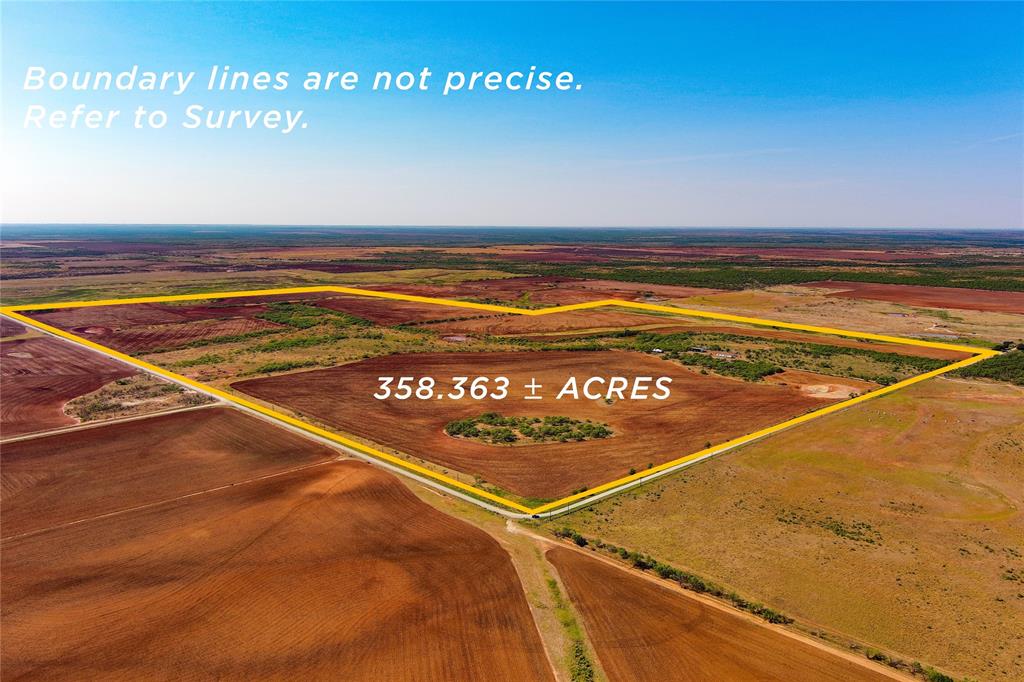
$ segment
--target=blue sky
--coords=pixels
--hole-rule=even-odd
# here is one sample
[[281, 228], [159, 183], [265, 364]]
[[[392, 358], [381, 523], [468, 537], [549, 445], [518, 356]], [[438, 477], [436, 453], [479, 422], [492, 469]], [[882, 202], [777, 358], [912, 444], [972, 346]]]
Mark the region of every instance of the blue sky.
[[[3, 221], [189, 223], [1020, 227], [1024, 219], [1024, 5], [1017, 3], [720, 3], [352, 4], [314, 3], [72, 3], [3, 3]], [[25, 69], [122, 71], [135, 64], [144, 70], [197, 70], [199, 82], [215, 63], [239, 70], [289, 71], [292, 85], [285, 93], [208, 93], [196, 83], [182, 96], [142, 93], [22, 92]], [[96, 108], [164, 108], [172, 119], [164, 130], [24, 130], [26, 106], [70, 107], [81, 102]], [[475, 92], [441, 96], [439, 87], [448, 69], [507, 71], [532, 67], [572, 71], [583, 88], [568, 92]], [[302, 109], [308, 128], [286, 135], [269, 131], [187, 131], [178, 126], [189, 103], [211, 108]], [[365, 86], [376, 70], [415, 70], [431, 67], [436, 83], [430, 92], [370, 92]], [[365, 78], [358, 92], [304, 92], [299, 83], [308, 70], [356, 70]]]

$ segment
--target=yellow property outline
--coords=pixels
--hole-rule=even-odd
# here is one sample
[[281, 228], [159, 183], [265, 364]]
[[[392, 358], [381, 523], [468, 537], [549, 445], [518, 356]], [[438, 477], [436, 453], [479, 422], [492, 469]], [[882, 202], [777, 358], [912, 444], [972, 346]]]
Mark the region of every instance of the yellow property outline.
[[[997, 355], [998, 351], [938, 342], [798, 324], [712, 312], [611, 299], [532, 310], [504, 306], [334, 286], [314, 286], [243, 291], [157, 296], [77, 302], [31, 304], [0, 307], [0, 312], [33, 327], [99, 351], [109, 356], [259, 413], [456, 489], [527, 514], [541, 514], [620, 486], [638, 482], [666, 470], [714, 453], [733, 448], [771, 434]], [[970, 353], [971, 357], [852, 398], [819, 409], [754, 432], [534, 508], [475, 487], [256, 403], [178, 374], [25, 316], [20, 311], [42, 310], [276, 295], [302, 294], [303, 293], [336, 293], [464, 308], [516, 315], [535, 316], [612, 306], [816, 333]]]

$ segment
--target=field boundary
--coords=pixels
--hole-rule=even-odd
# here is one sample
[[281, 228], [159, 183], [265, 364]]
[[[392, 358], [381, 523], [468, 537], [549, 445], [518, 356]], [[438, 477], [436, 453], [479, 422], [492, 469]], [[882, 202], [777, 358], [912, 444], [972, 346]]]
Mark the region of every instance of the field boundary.
[[[425, 477], [447, 489], [454, 489], [518, 512], [515, 516], [537, 516], [563, 513], [769, 435], [997, 355], [998, 351], [946, 343], [809, 325], [668, 306], [612, 299], [530, 310], [506, 306], [336, 286], [301, 287], [95, 300], [58, 303], [39, 303], [0, 307], [0, 313], [34, 328], [68, 340], [149, 372], [251, 411], [397, 467], [421, 479]], [[463, 482], [270, 408], [220, 389], [202, 383], [26, 316], [24, 312], [59, 309], [299, 294], [334, 293], [472, 309], [504, 314], [535, 316], [608, 307], [617, 307], [837, 336], [961, 352], [971, 356], [939, 368], [818, 409], [765, 428], [534, 508]]]

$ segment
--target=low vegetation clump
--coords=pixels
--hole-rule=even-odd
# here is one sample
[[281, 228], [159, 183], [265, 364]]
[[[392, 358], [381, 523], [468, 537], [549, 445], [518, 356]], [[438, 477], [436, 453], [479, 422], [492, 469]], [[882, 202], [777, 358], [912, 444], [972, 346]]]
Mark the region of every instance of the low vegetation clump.
[[653, 572], [661, 578], [675, 582], [685, 589], [714, 596], [728, 601], [738, 608], [776, 624], [790, 624], [794, 620], [762, 604], [749, 601], [740, 596], [696, 575], [661, 562], [646, 554], [632, 551], [596, 540], [590, 540], [571, 527], [553, 531], [556, 537], [570, 540], [580, 547], [592, 546], [596, 550], [601, 550], [628, 562], [634, 567], [640, 570]]
[[256, 316], [264, 320], [298, 329], [308, 329], [321, 324], [331, 324], [337, 326], [367, 326], [373, 324], [369, 321], [344, 312], [305, 304], [280, 302], [270, 304], [268, 311]]
[[119, 379], [93, 392], [68, 402], [65, 407], [65, 413], [84, 422], [141, 414], [160, 410], [196, 406], [213, 402], [213, 398], [203, 394], [185, 389], [179, 385], [160, 380], [148, 375], [138, 375]]
[[299, 360], [297, 361], [278, 361], [266, 363], [253, 368], [249, 373], [252, 374], [258, 374], [280, 372], [301, 368], [315, 366], [319, 364], [316, 360]]
[[250, 351], [264, 353], [270, 353], [285, 350], [299, 348], [308, 348], [331, 343], [348, 338], [348, 334], [336, 332], [322, 334], [316, 334], [291, 338], [276, 338], [264, 343], [251, 347]]
[[210, 353], [193, 358], [183, 360], [173, 363], [172, 367], [179, 368], [184, 368], [207, 365], [218, 364], [225, 362], [224, 356]]
[[1024, 350], [1015, 350], [979, 362], [959, 370], [959, 374], [964, 377], [990, 379], [1007, 382], [1017, 385], [1024, 386]]
[[449, 422], [444, 429], [449, 436], [466, 438], [492, 444], [511, 444], [524, 439], [536, 443], [581, 441], [606, 438], [614, 434], [606, 424], [562, 416], [528, 417], [503, 416], [493, 411], [479, 416]]
[[776, 518], [781, 523], [811, 527], [817, 527], [832, 533], [838, 537], [854, 542], [877, 545], [882, 544], [882, 536], [872, 525], [862, 521], [854, 521], [850, 522], [835, 518], [830, 515], [820, 518], [815, 518], [801, 509], [782, 511]]

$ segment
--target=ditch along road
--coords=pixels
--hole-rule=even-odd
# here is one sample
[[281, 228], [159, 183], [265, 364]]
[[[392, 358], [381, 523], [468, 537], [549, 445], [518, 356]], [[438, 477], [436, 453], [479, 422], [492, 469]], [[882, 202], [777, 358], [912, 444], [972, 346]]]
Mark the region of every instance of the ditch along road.
[[158, 372], [146, 364], [114, 351], [105, 350], [52, 332], [29, 318], [20, 316], [16, 318], [0, 314], [4, 318], [29, 326], [42, 333], [108, 358], [215, 399], [217, 404], [234, 408], [321, 444], [326, 445], [350, 457], [368, 462], [433, 489], [465, 501], [510, 519], [548, 519], [566, 514], [702, 462], [710, 458], [796, 426], [810, 419], [840, 410], [870, 398], [876, 397], [982, 359], [987, 356], [978, 355], [876, 390], [853, 399], [802, 415], [786, 422], [693, 454], [670, 466], [636, 474], [628, 480], [596, 487], [591, 494], [584, 493], [566, 498], [566, 503], [537, 513], [528, 511], [514, 511], [482, 498], [452, 487], [432, 478], [318, 434], [307, 428], [237, 402], [221, 392], [205, 388], [201, 383], [179, 378], [165, 370]]

